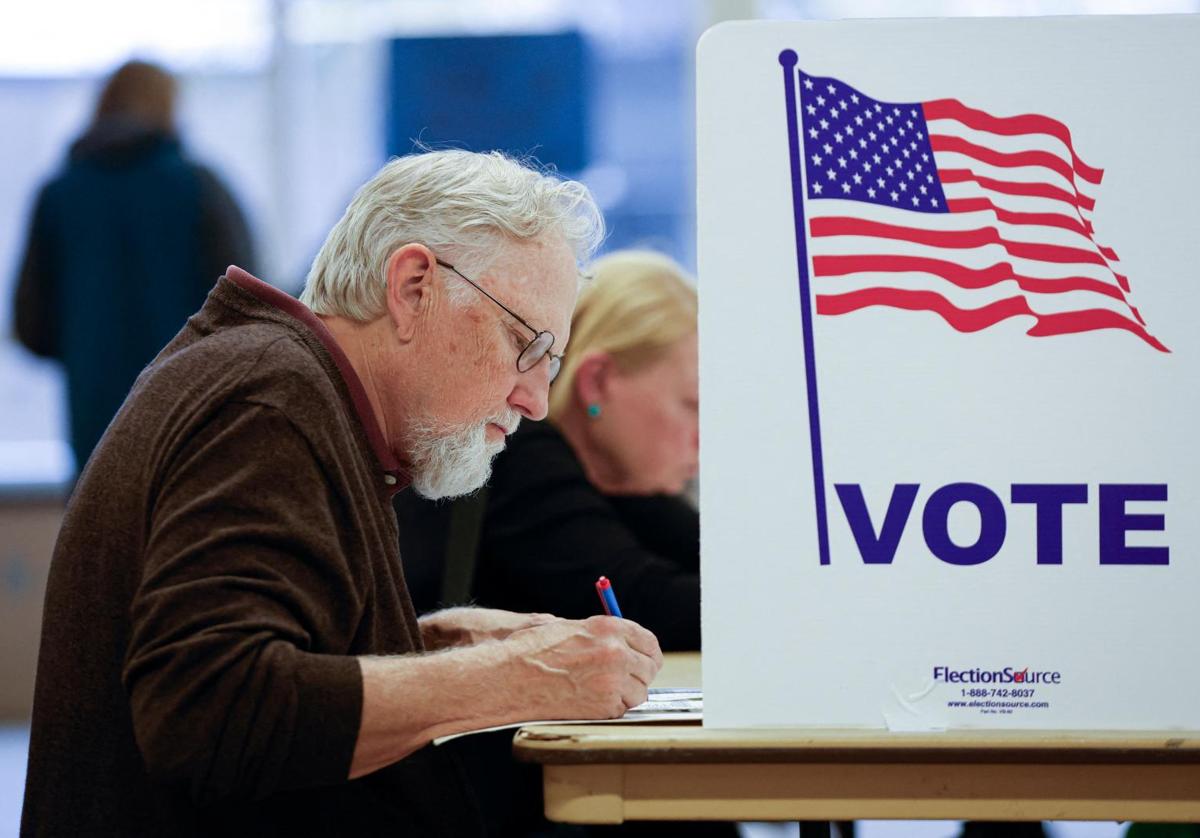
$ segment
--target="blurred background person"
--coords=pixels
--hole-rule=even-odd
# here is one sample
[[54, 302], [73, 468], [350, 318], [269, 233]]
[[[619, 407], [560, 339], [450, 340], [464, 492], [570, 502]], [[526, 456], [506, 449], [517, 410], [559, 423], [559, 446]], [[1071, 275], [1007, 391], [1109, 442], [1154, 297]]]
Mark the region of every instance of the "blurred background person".
[[698, 512], [680, 495], [698, 470], [698, 367], [695, 290], [680, 267], [665, 257], [648, 251], [617, 252], [596, 262], [573, 319], [570, 346], [551, 397], [548, 421], [528, 424], [513, 437], [490, 485], [473, 594], [482, 601], [524, 602], [539, 611], [585, 615], [598, 613], [594, 581], [602, 574], [612, 579], [626, 617], [648, 626], [666, 650], [696, 650], [700, 648]]
[[61, 361], [66, 374], [70, 444], [80, 471], [140, 371], [180, 328], [230, 263], [252, 268], [251, 240], [242, 214], [231, 195], [211, 171], [185, 157], [175, 126], [177, 84], [161, 66], [130, 60], [113, 73], [102, 88], [91, 123], [70, 148], [63, 169], [42, 187], [34, 208], [16, 290], [14, 312], [18, 338], [32, 353]]

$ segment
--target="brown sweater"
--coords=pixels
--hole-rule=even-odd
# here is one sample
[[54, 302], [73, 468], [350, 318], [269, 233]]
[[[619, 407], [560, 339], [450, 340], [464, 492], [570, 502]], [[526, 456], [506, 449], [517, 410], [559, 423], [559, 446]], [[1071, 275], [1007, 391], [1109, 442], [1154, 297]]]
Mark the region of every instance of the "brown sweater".
[[22, 833], [33, 835], [352, 834], [471, 835], [475, 811], [451, 758], [430, 748], [361, 780], [346, 782], [360, 721], [363, 684], [355, 655], [420, 652], [420, 634], [401, 570], [391, 497], [406, 481], [381, 436], [360, 382], [325, 327], [302, 304], [232, 267], [200, 310], [142, 374], [89, 461], [68, 506], [50, 570], [36, 690]]

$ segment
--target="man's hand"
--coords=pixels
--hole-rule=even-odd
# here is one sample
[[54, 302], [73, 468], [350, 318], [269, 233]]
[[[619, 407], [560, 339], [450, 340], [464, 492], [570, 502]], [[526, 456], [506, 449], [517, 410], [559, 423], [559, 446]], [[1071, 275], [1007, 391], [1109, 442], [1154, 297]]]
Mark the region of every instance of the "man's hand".
[[432, 613], [420, 618], [419, 623], [425, 648], [431, 651], [456, 646], [474, 645], [487, 640], [504, 640], [517, 631], [546, 624], [559, 619], [552, 615], [537, 613], [528, 614], [488, 608], [456, 607]]
[[451, 617], [446, 611], [422, 621], [439, 618], [454, 626], [459, 619], [480, 619], [477, 628], [501, 639], [464, 646], [435, 654], [359, 658], [363, 681], [363, 707], [358, 739], [350, 770], [351, 780], [390, 764], [443, 735], [525, 720], [615, 718], [645, 700], [648, 687], [662, 665], [662, 653], [653, 634], [632, 621], [598, 615], [581, 621], [482, 609], [453, 609], [470, 613]]
[[515, 681], [528, 708], [527, 718], [615, 718], [646, 700], [648, 687], [662, 666], [662, 655], [656, 636], [636, 623], [618, 618], [595, 616], [582, 621], [558, 620], [514, 632], [506, 643], [514, 651]]

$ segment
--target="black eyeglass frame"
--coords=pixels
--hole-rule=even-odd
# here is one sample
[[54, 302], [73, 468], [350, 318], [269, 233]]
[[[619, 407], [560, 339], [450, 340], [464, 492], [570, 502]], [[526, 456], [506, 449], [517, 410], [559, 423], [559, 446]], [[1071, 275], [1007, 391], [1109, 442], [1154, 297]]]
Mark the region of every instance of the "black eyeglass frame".
[[[549, 358], [551, 383], [556, 378], [562, 363], [562, 354], [556, 355], [550, 352], [555, 340], [554, 335], [547, 330], [536, 329], [510, 308], [477, 283], [465, 275], [450, 263], [435, 257], [436, 264], [453, 272], [494, 303], [532, 333], [534, 336], [518, 355], [516, 365], [519, 372], [524, 373], [531, 370], [545, 357]], [[543, 345], [531, 361], [526, 357], [539, 341], [540, 339]]]

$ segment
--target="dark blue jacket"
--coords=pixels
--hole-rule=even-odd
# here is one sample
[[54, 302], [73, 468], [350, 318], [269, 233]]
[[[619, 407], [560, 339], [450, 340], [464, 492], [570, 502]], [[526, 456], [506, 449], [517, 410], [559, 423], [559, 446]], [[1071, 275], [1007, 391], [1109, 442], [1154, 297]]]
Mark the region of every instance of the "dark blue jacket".
[[139, 373], [202, 304], [208, 291], [230, 263], [252, 269], [250, 238], [243, 217], [230, 195], [211, 172], [184, 157], [176, 137], [129, 122], [109, 119], [96, 124], [73, 144], [64, 169], [43, 188], [37, 199], [17, 289], [15, 311], [18, 338], [34, 353], [62, 361], [66, 372], [71, 444], [80, 470]]

